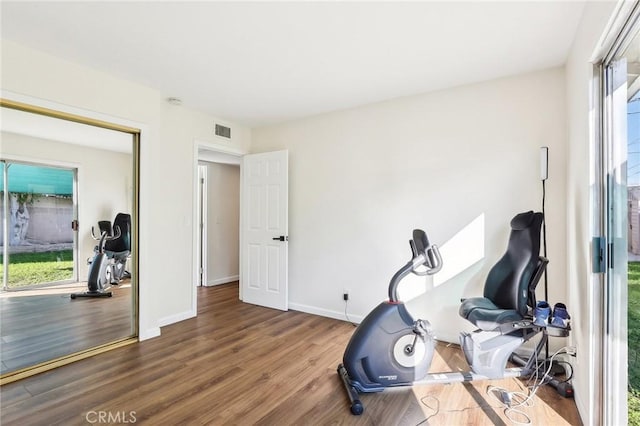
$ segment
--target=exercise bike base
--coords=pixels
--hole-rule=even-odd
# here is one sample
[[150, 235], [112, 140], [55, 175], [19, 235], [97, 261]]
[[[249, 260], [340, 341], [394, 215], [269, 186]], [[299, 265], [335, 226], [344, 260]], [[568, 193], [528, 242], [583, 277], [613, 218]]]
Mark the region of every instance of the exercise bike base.
[[358, 396], [358, 391], [352, 386], [347, 372], [342, 363], [336, 368], [339, 375], [347, 392], [350, 402], [350, 410], [353, 415], [361, 415], [364, 411], [364, 407]]
[[[399, 383], [394, 386], [364, 388], [361, 384], [356, 381], [351, 380], [347, 371], [343, 364], [339, 364], [337, 371], [345, 387], [350, 403], [350, 409], [353, 415], [361, 415], [364, 411], [364, 407], [359, 398], [359, 393], [377, 393], [389, 388], [408, 387], [419, 385], [447, 384], [485, 380], [491, 380], [496, 378], [490, 378], [470, 371], [462, 372], [447, 372], [428, 374], [426, 378], [409, 383]], [[507, 368], [503, 370], [501, 378], [511, 378], [524, 377], [529, 375], [530, 371], [524, 368], [518, 367], [513, 368]]]
[[95, 298], [108, 297], [112, 297], [112, 292], [110, 291], [108, 292], [95, 292], [75, 293], [70, 295], [71, 300], [72, 299], [79, 298]]

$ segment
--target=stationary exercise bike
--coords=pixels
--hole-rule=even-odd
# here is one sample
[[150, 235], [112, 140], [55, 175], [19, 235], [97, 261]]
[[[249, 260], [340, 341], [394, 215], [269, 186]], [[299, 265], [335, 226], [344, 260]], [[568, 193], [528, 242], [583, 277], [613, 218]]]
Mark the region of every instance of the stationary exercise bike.
[[112, 297], [110, 273], [109, 274], [110, 260], [105, 251], [106, 242], [120, 238], [121, 232], [119, 227], [115, 228], [116, 235], [110, 235], [106, 229], [102, 229], [100, 237], [96, 237], [93, 226], [91, 229], [91, 235], [93, 239], [99, 241], [93, 258], [91, 259], [87, 282], [88, 292], [70, 294], [70, 298], [73, 299], [80, 297], [90, 297], [94, 298], [103, 297]]
[[[402, 279], [410, 274], [429, 275], [437, 273], [442, 268], [442, 258], [436, 245], [431, 245], [424, 231], [415, 229], [410, 243], [413, 258], [393, 276], [389, 285], [389, 300], [381, 303], [357, 327], [344, 353], [343, 362], [336, 368], [349, 397], [351, 413], [361, 415], [365, 408], [359, 398], [359, 393], [379, 392], [391, 387], [411, 386], [415, 384], [439, 384], [531, 376], [537, 369], [537, 356], [545, 345], [549, 335], [568, 336], [569, 330], [535, 325], [530, 311], [536, 306], [535, 289], [549, 261], [540, 255], [540, 233], [544, 215], [530, 211], [515, 216], [511, 222], [511, 232], [506, 253], [490, 271], [484, 287], [484, 297], [476, 297], [463, 300], [458, 313], [479, 328], [471, 333], [461, 332], [460, 345], [471, 370], [467, 372], [448, 372], [428, 374], [436, 342], [428, 320], [413, 319], [403, 302], [398, 299], [397, 289]], [[513, 354], [519, 347], [539, 334], [543, 334], [531, 357], [526, 359]], [[519, 367], [507, 368], [507, 361], [515, 362]]]

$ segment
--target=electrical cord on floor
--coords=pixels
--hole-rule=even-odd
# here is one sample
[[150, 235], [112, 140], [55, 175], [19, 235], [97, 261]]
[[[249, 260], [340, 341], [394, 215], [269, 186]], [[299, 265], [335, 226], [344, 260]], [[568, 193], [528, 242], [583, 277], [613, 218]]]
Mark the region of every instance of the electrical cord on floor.
[[[541, 362], [545, 363], [549, 362], [546, 370], [541, 369], [540, 361], [537, 358], [537, 354], [533, 353], [536, 358], [536, 364], [535, 373], [533, 377], [533, 385], [529, 387], [528, 395], [523, 392], [510, 392], [505, 389], [493, 386], [487, 387], [487, 393], [503, 404], [505, 416], [513, 423], [519, 425], [528, 425], [532, 424], [531, 418], [523, 411], [519, 408], [533, 406], [533, 399], [539, 388], [548, 382], [547, 378], [552, 368], [556, 356], [562, 353], [568, 353], [568, 346], [558, 349], [552, 356]], [[524, 421], [517, 420], [513, 415], [522, 417]], [[540, 374], [541, 370], [544, 373]]]
[[[520, 425], [528, 425], [532, 424], [530, 417], [522, 410], [518, 407], [530, 407], [534, 405], [531, 401], [532, 393], [527, 394], [523, 392], [510, 392], [505, 389], [493, 386], [488, 386], [487, 390], [487, 394], [492, 396], [496, 400], [502, 404], [503, 411], [506, 417], [513, 423]], [[514, 415], [522, 417], [525, 421], [520, 421], [515, 419]]]
[[[554, 361], [556, 364], [560, 364], [564, 365], [565, 376], [564, 380], [558, 380], [559, 383], [564, 383], [568, 382], [572, 379], [573, 375], [573, 368], [569, 362], [568, 361], [560, 360], [556, 360]], [[548, 361], [549, 360], [545, 360], [539, 367], [539, 371], [542, 372], [547, 368], [546, 365]]]
[[[490, 404], [476, 407], [471, 407], [459, 410], [448, 410], [442, 412], [460, 412], [472, 409], [485, 408], [491, 408], [495, 409], [502, 408], [505, 415], [513, 424], [526, 426], [533, 424], [532, 419], [520, 408], [533, 407], [533, 399], [538, 389], [542, 386], [547, 383], [547, 377], [551, 370], [556, 356], [563, 353], [568, 353], [569, 348], [566, 346], [559, 349], [552, 355], [543, 361], [537, 359], [538, 354], [536, 351], [533, 355], [536, 359], [535, 373], [532, 377], [533, 381], [533, 385], [529, 386], [531, 379], [527, 385], [528, 393], [516, 391], [509, 391], [505, 389], [491, 385], [487, 387], [486, 393], [499, 402], [500, 405], [494, 406]], [[421, 398], [420, 402], [429, 409], [434, 412], [415, 426], [423, 424], [441, 412], [439, 399], [434, 396], [428, 395]], [[435, 401], [435, 407], [426, 403], [427, 398]], [[569, 376], [565, 381], [570, 380], [573, 374], [572, 367]], [[541, 368], [548, 361], [548, 365], [547, 369]], [[570, 366], [569, 362], [563, 361], [556, 361], [561, 363], [565, 363]]]
[[[415, 425], [417, 426], [422, 425], [440, 413], [461, 413], [467, 411], [479, 409], [497, 409], [502, 408], [502, 405], [489, 405], [491, 404], [482, 405], [460, 409], [450, 410], [440, 410], [440, 403], [438, 398], [432, 395], [426, 395], [419, 400], [424, 406], [433, 411], [434, 412], [420, 422]], [[435, 407], [430, 405], [425, 401], [428, 399], [432, 399], [435, 403]]]
[[[433, 417], [435, 417], [440, 411], [440, 404], [439, 400], [435, 396], [429, 395], [422, 397], [420, 400], [421, 403], [428, 408], [434, 412], [419, 423], [416, 426], [422, 425]], [[435, 407], [433, 407], [426, 403], [425, 400], [429, 398], [433, 400], [435, 403]]]
[[[558, 360], [560, 361], [555, 361], [560, 364], [564, 364], [568, 367], [569, 371], [569, 373], [565, 379], [561, 381], [561, 383], [565, 383], [571, 380], [573, 376], [573, 368], [571, 364], [571, 363], [568, 362], [563, 360]], [[565, 368], [565, 372], [567, 371]]]

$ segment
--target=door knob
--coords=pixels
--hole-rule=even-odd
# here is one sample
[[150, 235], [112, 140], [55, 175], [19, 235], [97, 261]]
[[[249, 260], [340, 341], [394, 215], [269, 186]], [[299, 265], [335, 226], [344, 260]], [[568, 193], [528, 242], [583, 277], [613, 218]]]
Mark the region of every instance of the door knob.
[[288, 241], [288, 236], [281, 236], [277, 237], [273, 237], [272, 240], [281, 241]]

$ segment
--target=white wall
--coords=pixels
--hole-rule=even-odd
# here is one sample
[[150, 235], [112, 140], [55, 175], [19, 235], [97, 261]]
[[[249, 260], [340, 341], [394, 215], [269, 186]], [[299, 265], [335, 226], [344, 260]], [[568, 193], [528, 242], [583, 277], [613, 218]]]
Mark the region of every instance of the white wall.
[[612, 13], [615, 2], [589, 2], [586, 6], [566, 67], [568, 141], [568, 156], [571, 160], [567, 164], [567, 278], [573, 327], [572, 343], [578, 348], [573, 381], [576, 403], [583, 421], [587, 425], [598, 424], [597, 411], [598, 405], [593, 403], [604, 396], [599, 395], [594, 378], [594, 372], [601, 370], [599, 345], [598, 310], [598, 280], [591, 272], [591, 239], [594, 227], [594, 210], [599, 202], [594, 197], [594, 169], [595, 159], [592, 122], [595, 109], [592, 98], [593, 54], [599, 46], [598, 42]]
[[61, 59], [6, 40], [2, 40], [1, 87], [5, 97], [19, 98], [27, 97], [43, 104], [55, 103], [59, 109], [73, 110], [79, 114], [142, 128], [140, 168], [140, 306], [139, 319], [141, 336], [145, 338], [158, 335], [160, 326], [194, 315], [193, 268], [194, 263], [193, 242], [193, 228], [196, 180], [193, 171], [194, 153], [194, 140], [228, 145], [236, 150], [246, 151], [250, 143], [251, 131], [232, 123], [234, 139], [231, 143], [222, 141], [213, 135], [213, 124], [216, 118], [200, 112], [170, 105], [164, 99], [180, 94], [166, 94], [107, 74], [97, 70]]
[[207, 163], [207, 196], [208, 200], [207, 213], [207, 285], [216, 285], [239, 280], [239, 218], [240, 170], [239, 166], [215, 163]]
[[130, 154], [90, 148], [6, 132], [1, 132], [2, 146], [1, 156], [44, 163], [67, 164], [78, 169], [78, 219], [80, 226], [78, 235], [79, 279], [85, 282], [88, 271], [86, 259], [92, 256], [95, 243], [90, 234], [92, 225], [97, 228], [99, 220], [113, 220], [118, 212], [130, 213], [132, 208], [133, 192], [133, 160]]
[[[550, 146], [550, 175], [547, 194], [547, 217], [550, 295], [551, 302], [566, 300], [565, 217], [565, 166], [566, 162], [565, 85], [563, 68], [540, 72], [380, 103], [253, 130], [252, 152], [288, 149], [290, 157], [289, 291], [291, 308], [344, 318], [343, 289], [350, 289], [349, 315], [359, 320], [386, 296], [389, 279], [410, 257], [408, 241], [413, 228], [424, 228], [432, 241], [441, 247], [446, 268], [440, 274], [446, 281], [410, 304], [414, 312], [430, 320], [439, 338], [456, 342], [460, 330], [469, 326], [457, 313], [461, 297], [481, 294], [486, 273], [504, 252], [509, 231], [509, 221], [517, 212], [540, 209], [539, 146]], [[413, 281], [422, 292], [431, 287], [431, 282]]]

